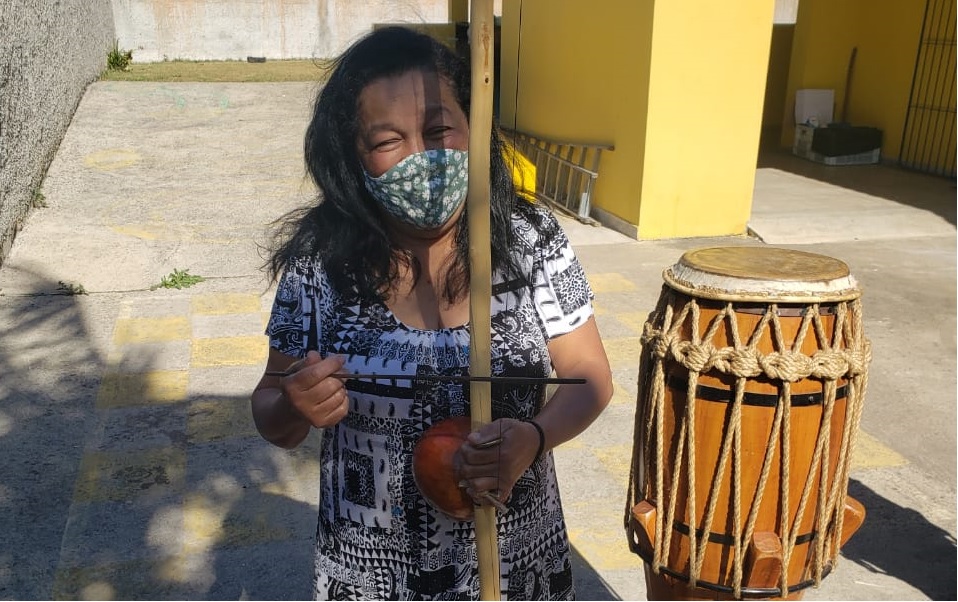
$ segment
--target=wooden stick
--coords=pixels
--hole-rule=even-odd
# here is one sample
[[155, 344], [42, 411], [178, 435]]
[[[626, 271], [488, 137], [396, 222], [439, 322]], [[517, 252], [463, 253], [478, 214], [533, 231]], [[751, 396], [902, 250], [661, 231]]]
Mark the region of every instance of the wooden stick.
[[[491, 256], [490, 233], [490, 136], [492, 125], [494, 66], [494, 28], [492, 0], [472, 0], [470, 19], [471, 95], [467, 207], [470, 273], [470, 372], [473, 377], [489, 377], [491, 373]], [[475, 527], [481, 600], [501, 600], [500, 565], [498, 549], [496, 511], [493, 506], [482, 505], [475, 509]], [[491, 383], [475, 380], [470, 382], [471, 427], [475, 430], [491, 421]]]

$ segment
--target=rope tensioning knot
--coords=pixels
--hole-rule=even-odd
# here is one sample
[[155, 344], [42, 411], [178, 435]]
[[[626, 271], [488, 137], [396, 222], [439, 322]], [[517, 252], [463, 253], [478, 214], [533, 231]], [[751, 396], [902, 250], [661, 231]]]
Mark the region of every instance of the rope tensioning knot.
[[871, 358], [870, 348], [859, 350], [840, 349], [834, 350], [818, 350], [810, 356], [794, 351], [763, 353], [757, 349], [749, 347], [716, 347], [709, 342], [697, 343], [682, 339], [679, 335], [647, 329], [642, 344], [656, 359], [673, 361], [693, 372], [704, 373], [714, 370], [737, 377], [752, 378], [763, 375], [771, 379], [789, 382], [796, 382], [810, 377], [828, 381], [864, 373]]

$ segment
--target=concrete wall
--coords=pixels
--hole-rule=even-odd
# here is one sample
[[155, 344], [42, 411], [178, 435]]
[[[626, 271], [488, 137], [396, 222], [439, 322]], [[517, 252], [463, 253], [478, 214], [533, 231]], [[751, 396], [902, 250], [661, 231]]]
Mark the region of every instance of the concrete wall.
[[0, 4], [0, 263], [5, 256], [33, 201], [34, 196], [87, 85], [101, 73], [114, 40], [113, 18], [109, 0], [3, 0]]
[[269, 59], [328, 58], [337, 55], [356, 38], [370, 30], [374, 23], [400, 23], [407, 24], [446, 23], [449, 15], [448, 0], [112, 0], [117, 36], [122, 48], [132, 50], [134, 62], [153, 62], [178, 59], [201, 60], [245, 60], [248, 56], [265, 57]]

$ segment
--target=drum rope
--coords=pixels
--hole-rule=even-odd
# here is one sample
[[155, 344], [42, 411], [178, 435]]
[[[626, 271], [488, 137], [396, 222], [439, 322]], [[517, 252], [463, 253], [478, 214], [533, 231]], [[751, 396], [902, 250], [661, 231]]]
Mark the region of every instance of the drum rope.
[[[765, 311], [745, 345], [741, 343], [734, 305], [730, 301], [711, 319], [704, 334], [700, 333], [700, 309], [695, 299], [687, 299], [679, 311], [676, 295], [666, 286], [659, 303], [646, 323], [642, 338], [644, 363], [652, 369], [640, 369], [640, 390], [649, 392], [635, 421], [654, 437], [644, 437], [637, 427], [633, 444], [643, 455], [632, 458], [625, 526], [632, 536], [629, 513], [633, 504], [643, 497], [648, 483], [646, 460], [653, 458], [651, 445], [655, 444], [655, 506], [662, 511], [655, 513], [652, 571], [658, 574], [669, 554], [678, 497], [671, 490], [678, 487], [684, 460], [687, 483], [685, 510], [688, 520], [689, 586], [694, 588], [706, 559], [708, 541], [729, 459], [732, 465], [732, 586], [737, 598], [741, 595], [746, 549], [754, 534], [762, 500], [774, 463], [776, 448], [780, 443], [780, 534], [783, 558], [782, 591], [788, 591], [788, 571], [815, 483], [819, 494], [814, 504], [817, 535], [811, 564], [816, 584], [820, 583], [827, 561], [838, 554], [850, 461], [859, 425], [871, 353], [869, 342], [863, 338], [860, 300], [854, 300], [848, 313], [845, 303], [839, 303], [833, 340], [828, 340], [818, 303], [806, 308], [793, 343], [787, 346], [775, 303]], [[710, 372], [735, 376], [734, 394], [727, 412], [727, 421], [700, 528], [697, 522], [695, 401], [699, 375]], [[742, 408], [747, 380], [759, 376], [780, 381], [779, 395], [760, 472], [744, 525], [742, 521]], [[824, 399], [818, 434], [794, 516], [791, 512], [791, 384], [809, 378], [823, 380]], [[688, 370], [685, 415], [675, 427], [675, 460], [667, 492], [663, 464], [665, 449], [664, 424], [667, 364], [675, 363]], [[837, 395], [838, 379], [847, 379], [846, 416], [837, 455], [834, 479], [829, 487], [828, 474], [831, 469], [830, 429]], [[717, 349], [713, 342], [723, 321], [732, 344]], [[802, 346], [811, 330], [820, 347], [810, 356], [802, 354]], [[766, 331], [772, 339], [772, 351], [764, 353], [757, 346]], [[681, 338], [686, 327], [691, 331], [690, 341]]]
[[[697, 489], [695, 483], [695, 451], [696, 447], [694, 406], [695, 394], [698, 384], [698, 373], [691, 372], [687, 380], [686, 406], [685, 413], [686, 418], [683, 422], [680, 430], [687, 433], [688, 441], [687, 459], [688, 463], [687, 473], [688, 479], [687, 516], [696, 516], [696, 493]], [[697, 562], [702, 556], [707, 547], [704, 542], [699, 549], [698, 533], [695, 527], [694, 521], [689, 521], [689, 556]], [[699, 331], [700, 317], [699, 306], [692, 304], [691, 309], [691, 339], [699, 344], [702, 339]], [[672, 496], [669, 514], [670, 521], [666, 524], [673, 524], [671, 519], [674, 515], [674, 504], [676, 496]], [[691, 574], [690, 585], [694, 587], [699, 571], [692, 569]], [[708, 341], [714, 333], [711, 323], [705, 336]], [[676, 323], [673, 327], [672, 331], [677, 334], [680, 323]], [[672, 483], [678, 483], [678, 473], [673, 478]], [[707, 528], [703, 533], [707, 538]], [[680, 462], [674, 464], [679, 467]]]
[[[835, 556], [836, 563], [841, 531], [841, 523], [844, 512], [834, 513], [836, 508], [840, 509], [844, 507], [844, 495], [839, 494], [839, 489], [847, 491], [847, 488], [838, 488], [839, 483], [847, 483], [847, 455], [849, 437], [853, 420], [846, 418], [843, 425], [838, 453], [835, 477], [830, 490], [826, 492], [827, 482], [822, 480], [819, 501], [817, 532], [823, 535], [815, 541], [815, 559], [823, 559]], [[830, 343], [832, 349], [845, 347], [850, 341], [846, 340], [845, 333], [848, 318], [846, 305], [842, 304], [837, 309], [833, 334], [833, 339]], [[834, 400], [836, 396], [837, 381], [826, 381], [826, 400]], [[821, 582], [824, 564], [823, 560], [814, 564], [814, 579], [817, 584]], [[819, 320], [816, 324], [818, 340], [828, 340], [823, 326]], [[835, 526], [829, 533], [827, 519], [834, 516]], [[830, 465], [827, 452], [822, 463], [824, 472]]]
[[[786, 411], [786, 406], [790, 406], [790, 395], [787, 391], [791, 383], [785, 383], [785, 391], [783, 395], [783, 403], [776, 404], [771, 431], [766, 446], [766, 450], [756, 488], [751, 504], [742, 541], [751, 542], [758, 517], [762, 493], [765, 489], [771, 470], [775, 450], [782, 428], [783, 417]], [[749, 342], [750, 347], [757, 346], [760, 339], [759, 333], [764, 331], [774, 311], [769, 311], [764, 313]], [[734, 589], [736, 596], [740, 595], [743, 563], [738, 563], [736, 567]], [[741, 378], [736, 382], [744, 388], [745, 379]]]
[[[730, 454], [733, 441], [737, 439], [738, 425], [740, 424], [741, 406], [744, 390], [737, 390], [730, 408], [717, 466], [708, 497], [707, 506], [701, 529], [705, 536], [710, 533], [716, 510], [721, 486]], [[729, 319], [733, 325], [735, 321], [734, 312], [730, 312], [731, 304], [727, 304], [711, 321], [704, 340], [711, 341], [724, 319]], [[703, 545], [698, 554], [692, 556], [690, 544], [690, 587], [694, 587], [701, 573], [707, 547]], [[690, 409], [681, 421], [685, 423], [694, 412], [695, 389], [686, 394], [690, 399]], [[689, 466], [689, 495], [690, 499], [695, 486], [693, 477], [695, 470], [695, 466]], [[695, 531], [696, 514], [690, 509], [688, 513], [691, 533]], [[698, 303], [690, 303], [693, 307], [693, 314], [698, 316]], [[697, 379], [699, 373], [692, 371], [689, 376], [689, 380]], [[692, 338], [699, 347], [702, 340], [693, 335]], [[737, 342], [737, 331], [732, 331], [733, 342]], [[695, 332], [695, 321], [691, 329]]]
[[[664, 429], [664, 366], [662, 361], [655, 360], [655, 377], [653, 381], [653, 390], [652, 394], [654, 406], [651, 418], [655, 418], [657, 431], [661, 433]], [[663, 529], [661, 512], [657, 512], [655, 519], [655, 530], [654, 565], [656, 573], [662, 561], [662, 549], [669, 549], [658, 543], [663, 539], [660, 535]], [[664, 493], [663, 472], [659, 468], [656, 472], [656, 508], [662, 508], [662, 500]], [[656, 437], [656, 458], [662, 457], [663, 451], [663, 437]], [[667, 304], [664, 311], [666, 320], [671, 320], [673, 316], [673, 309], [671, 304]], [[689, 309], [685, 308], [681, 316], [683, 320]], [[666, 538], [671, 536], [671, 528]], [[661, 462], [655, 465], [661, 468]]]
[[[663, 525], [670, 525], [674, 524], [677, 496], [670, 496], [667, 512], [664, 523], [660, 517], [660, 513], [656, 513], [655, 557], [659, 559], [656, 564], [657, 567], [663, 554], [667, 554], [671, 546], [672, 528], [665, 529]], [[660, 429], [664, 429], [664, 400], [665, 396], [664, 375], [660, 370], [663, 375], [655, 381], [656, 393], [656, 406], [657, 424]], [[677, 483], [680, 471], [687, 431], [687, 423], [683, 421], [680, 427], [676, 456], [677, 460], [674, 464], [674, 468], [670, 483]], [[674, 334], [683, 323], [691, 310], [693, 318], [697, 317], [697, 308], [687, 305], [674, 320], [672, 330]], [[664, 494], [663, 477], [663, 470], [658, 471], [657, 508], [662, 508], [661, 498]], [[657, 437], [656, 458], [662, 457], [664, 452], [664, 437]], [[690, 536], [690, 549], [694, 549], [696, 544], [694, 531]], [[689, 477], [694, 484], [694, 472]], [[693, 499], [695, 492], [691, 492]], [[660, 369], [663, 364], [659, 363]], [[661, 467], [661, 463], [656, 464]]]
[[[653, 402], [646, 398], [641, 406], [636, 409], [634, 423], [633, 450], [637, 451], [633, 456], [633, 461], [630, 468], [626, 504], [624, 515], [624, 525], [630, 540], [630, 548], [636, 539], [631, 518], [632, 507], [643, 497], [647, 476], [645, 469], [645, 459], [650, 457], [652, 438], [642, 438], [641, 433], [650, 432], [651, 422], [655, 415]], [[650, 390], [649, 379], [650, 374], [654, 383], [659, 379], [655, 375], [663, 369], [660, 361], [654, 360], [651, 355], [643, 353], [640, 357], [639, 376], [638, 387], [640, 391]], [[665, 297], [661, 296], [652, 315], [662, 315], [668, 312], [666, 322], [671, 322], [671, 307], [667, 306]], [[650, 362], [654, 364], [653, 368], [648, 367]], [[657, 483], [657, 492], [661, 485]]]

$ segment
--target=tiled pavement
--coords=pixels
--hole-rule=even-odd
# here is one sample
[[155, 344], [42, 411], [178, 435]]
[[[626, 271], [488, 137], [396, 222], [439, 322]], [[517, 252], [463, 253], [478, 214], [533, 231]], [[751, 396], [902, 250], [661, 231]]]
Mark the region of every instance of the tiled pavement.
[[[290, 453], [271, 449], [257, 435], [250, 419], [248, 394], [265, 361], [266, 347], [262, 333], [271, 300], [256, 293], [206, 292], [196, 286], [193, 292], [128, 295], [119, 302], [90, 429], [86, 434], [51, 595], [55, 599], [233, 598], [256, 593], [254, 574], [267, 568], [250, 566], [248, 550], [261, 550], [272, 574], [288, 574], [290, 597], [309, 595], [308, 575], [303, 573], [303, 556], [313, 531], [309, 520], [316, 502], [314, 446]], [[287, 548], [290, 542], [302, 550], [298, 558], [281, 549], [269, 555], [269, 546]], [[273, 597], [262, 590], [259, 597]]]

